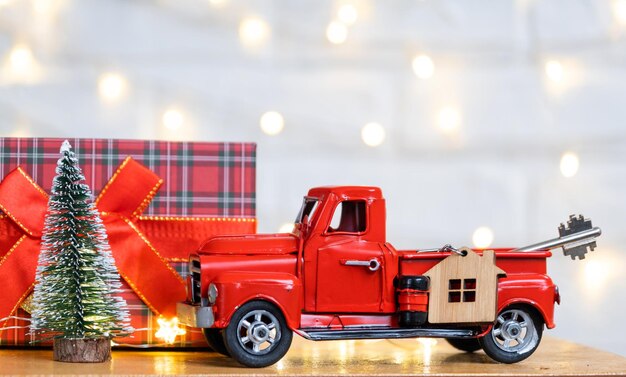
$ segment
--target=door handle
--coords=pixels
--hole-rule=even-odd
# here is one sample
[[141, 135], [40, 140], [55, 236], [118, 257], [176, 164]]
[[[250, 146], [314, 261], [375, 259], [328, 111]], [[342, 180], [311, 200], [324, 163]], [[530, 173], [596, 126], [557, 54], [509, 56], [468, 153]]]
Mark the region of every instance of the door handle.
[[371, 271], [376, 271], [380, 268], [381, 264], [375, 257], [367, 261], [359, 260], [346, 260], [343, 265], [350, 266], [362, 266], [367, 267]]

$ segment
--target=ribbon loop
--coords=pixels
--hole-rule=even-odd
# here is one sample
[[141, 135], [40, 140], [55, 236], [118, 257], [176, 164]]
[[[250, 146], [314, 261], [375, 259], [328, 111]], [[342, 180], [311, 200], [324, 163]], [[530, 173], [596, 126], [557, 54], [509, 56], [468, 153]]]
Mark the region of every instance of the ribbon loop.
[[128, 156], [122, 163], [105, 186], [96, 200], [96, 205], [101, 212], [108, 212], [115, 213], [130, 218], [137, 217], [145, 209], [152, 199], [163, 182], [156, 174], [141, 164]]
[[28, 235], [33, 238], [40, 238], [42, 233], [48, 200], [48, 195], [19, 167], [6, 174], [8, 175], [0, 183], [0, 209], [19, 227]]

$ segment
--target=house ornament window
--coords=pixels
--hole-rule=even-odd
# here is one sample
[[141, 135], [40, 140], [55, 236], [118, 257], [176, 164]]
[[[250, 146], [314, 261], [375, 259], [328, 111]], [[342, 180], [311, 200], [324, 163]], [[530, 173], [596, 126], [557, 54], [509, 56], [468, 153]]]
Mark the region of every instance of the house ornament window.
[[471, 302], [476, 302], [476, 278], [470, 278], [468, 279], [450, 279], [448, 289], [448, 303]]

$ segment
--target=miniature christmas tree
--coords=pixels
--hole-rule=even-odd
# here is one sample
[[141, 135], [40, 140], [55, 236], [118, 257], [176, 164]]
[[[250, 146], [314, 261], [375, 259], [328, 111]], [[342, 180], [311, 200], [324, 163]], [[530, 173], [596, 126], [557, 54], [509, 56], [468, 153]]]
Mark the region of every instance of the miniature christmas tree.
[[68, 141], [64, 141], [60, 151], [62, 156], [58, 161], [45, 221], [33, 300], [32, 331], [54, 338], [54, 358], [61, 361], [84, 362], [106, 361], [110, 358], [110, 337], [131, 331], [125, 301], [116, 294], [121, 286], [119, 277], [110, 250], [106, 233], [98, 212], [92, 200], [92, 194], [78, 165], [78, 161]]

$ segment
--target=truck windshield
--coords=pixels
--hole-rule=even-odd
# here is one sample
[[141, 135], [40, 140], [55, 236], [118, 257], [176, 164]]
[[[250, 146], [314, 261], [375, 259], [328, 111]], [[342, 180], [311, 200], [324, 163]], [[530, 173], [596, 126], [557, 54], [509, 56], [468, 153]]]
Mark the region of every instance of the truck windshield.
[[295, 221], [296, 224], [301, 223], [304, 217], [307, 216], [310, 222], [318, 206], [319, 200], [318, 198], [309, 197], [305, 197], [301, 208]]

